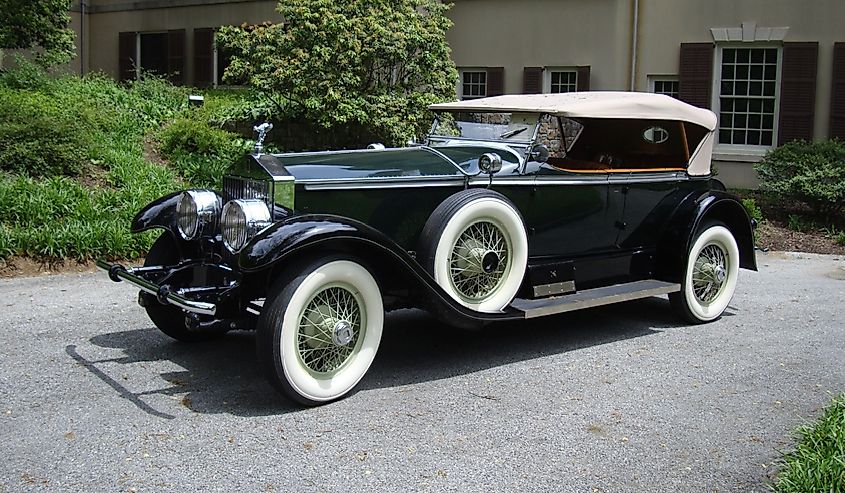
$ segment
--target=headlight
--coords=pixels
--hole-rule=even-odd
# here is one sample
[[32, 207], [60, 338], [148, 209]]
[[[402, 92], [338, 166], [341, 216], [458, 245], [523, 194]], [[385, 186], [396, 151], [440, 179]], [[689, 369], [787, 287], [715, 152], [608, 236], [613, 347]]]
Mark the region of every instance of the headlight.
[[240, 251], [252, 237], [272, 223], [271, 214], [264, 201], [254, 199], [246, 200], [240, 199], [227, 202], [223, 208], [221, 220], [222, 235], [224, 244], [231, 252], [236, 253]]
[[177, 224], [180, 235], [187, 241], [214, 230], [221, 210], [221, 199], [215, 192], [207, 190], [189, 190], [182, 193], [177, 206]]

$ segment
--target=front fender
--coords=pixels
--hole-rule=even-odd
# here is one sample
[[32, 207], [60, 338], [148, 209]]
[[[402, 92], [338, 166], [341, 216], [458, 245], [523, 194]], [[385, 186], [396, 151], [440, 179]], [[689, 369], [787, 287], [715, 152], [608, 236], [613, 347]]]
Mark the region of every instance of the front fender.
[[131, 225], [131, 232], [138, 233], [155, 228], [160, 228], [172, 231], [176, 220], [176, 209], [179, 198], [182, 192], [178, 191], [159, 198], [148, 204], [137, 213], [133, 219]]
[[363, 257], [375, 268], [382, 273], [393, 273], [392, 281], [402, 278], [409, 282], [407, 288], [418, 290], [425, 295], [427, 304], [434, 314], [454, 325], [468, 327], [475, 327], [494, 321], [520, 319], [519, 313], [509, 311], [493, 314], [476, 312], [456, 302], [438, 286], [431, 275], [401, 247], [381, 232], [359, 221], [334, 215], [300, 215], [278, 222], [255, 237], [238, 256], [239, 267], [243, 272], [250, 273], [264, 271], [302, 253], [340, 251]]
[[753, 232], [750, 218], [741, 202], [734, 196], [724, 191], [712, 189], [700, 194], [691, 194], [684, 199], [676, 209], [658, 248], [658, 274], [660, 278], [673, 281], [680, 280], [686, 261], [686, 257], [695, 239], [695, 235], [701, 225], [707, 221], [714, 220], [725, 223], [736, 239], [740, 255], [740, 268], [757, 271]]

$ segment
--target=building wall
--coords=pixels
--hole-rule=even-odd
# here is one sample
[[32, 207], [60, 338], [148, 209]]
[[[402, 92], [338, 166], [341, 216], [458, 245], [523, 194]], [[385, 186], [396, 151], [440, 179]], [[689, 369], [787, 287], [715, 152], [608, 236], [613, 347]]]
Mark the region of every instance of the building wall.
[[505, 93], [520, 93], [523, 86], [523, 68], [535, 66], [591, 66], [591, 90], [626, 89], [630, 73], [631, 5], [629, 0], [534, 0], [527, 1], [495, 0], [458, 0], [448, 15], [455, 22], [447, 37], [453, 51], [453, 59], [458, 67], [504, 67]]
[[[270, 21], [276, 22], [280, 20], [280, 16], [275, 10], [277, 3], [272, 1], [186, 2], [168, 2], [148, 1], [145, 6], [143, 2], [98, 2], [92, 5], [92, 12], [88, 17], [87, 43], [95, 49], [90, 50], [86, 60], [89, 70], [103, 72], [116, 78], [118, 77], [118, 35], [122, 32], [152, 32], [185, 29], [185, 83], [191, 83], [193, 71], [193, 30], [246, 23], [254, 24]], [[182, 4], [183, 6], [161, 8], [167, 4]], [[139, 5], [146, 8], [138, 9]]]

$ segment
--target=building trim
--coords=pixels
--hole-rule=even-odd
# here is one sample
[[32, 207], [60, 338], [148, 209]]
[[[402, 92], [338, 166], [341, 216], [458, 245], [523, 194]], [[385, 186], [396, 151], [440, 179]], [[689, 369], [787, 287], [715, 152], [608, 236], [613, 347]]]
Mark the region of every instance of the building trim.
[[739, 27], [710, 28], [710, 31], [714, 41], [718, 43], [729, 42], [763, 42], [784, 41], [789, 31], [789, 27], [757, 27], [756, 22], [746, 21]]
[[157, 9], [161, 9], [181, 7], [204, 6], [247, 3], [254, 3], [266, 1], [267, 0], [141, 0], [102, 5], [93, 4], [88, 0], [76, 0], [71, 6], [70, 11], [75, 12], [82, 12], [82, 8], [84, 3], [84, 14], [90, 14]]

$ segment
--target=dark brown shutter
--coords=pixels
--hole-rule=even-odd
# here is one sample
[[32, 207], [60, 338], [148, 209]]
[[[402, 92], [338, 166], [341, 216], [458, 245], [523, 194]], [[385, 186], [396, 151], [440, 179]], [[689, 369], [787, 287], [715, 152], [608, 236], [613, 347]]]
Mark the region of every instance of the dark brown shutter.
[[504, 67], [489, 67], [486, 69], [487, 75], [487, 81], [486, 96], [496, 96], [504, 94]]
[[536, 94], [542, 92], [542, 79], [543, 67], [524, 67], [523, 84], [523, 94]]
[[845, 43], [835, 43], [833, 57], [833, 75], [832, 92], [830, 113], [830, 121], [829, 138], [837, 138], [845, 140]]
[[185, 29], [180, 30], [173, 30], [168, 32], [168, 73], [170, 80], [173, 84], [179, 85], [183, 83], [184, 79], [184, 57], [185, 35]]
[[213, 82], [214, 29], [210, 28], [193, 29], [194, 38], [193, 41], [194, 56], [193, 61], [193, 85], [197, 87], [210, 87]]
[[119, 73], [118, 75], [121, 82], [136, 79], [135, 71], [136, 61], [135, 63], [136, 51], [136, 32], [121, 32], [119, 35]]
[[680, 47], [679, 80], [679, 99], [693, 105], [703, 108], [711, 108], [711, 98], [713, 71], [713, 61], [714, 45], [710, 43], [682, 43]]
[[576, 87], [577, 91], [590, 91], [591, 66], [578, 66], [577, 69]]
[[814, 116], [818, 57], [818, 42], [792, 42], [783, 44], [782, 57], [782, 67], [780, 105], [778, 133], [778, 146], [795, 139], [812, 140], [814, 131]]

